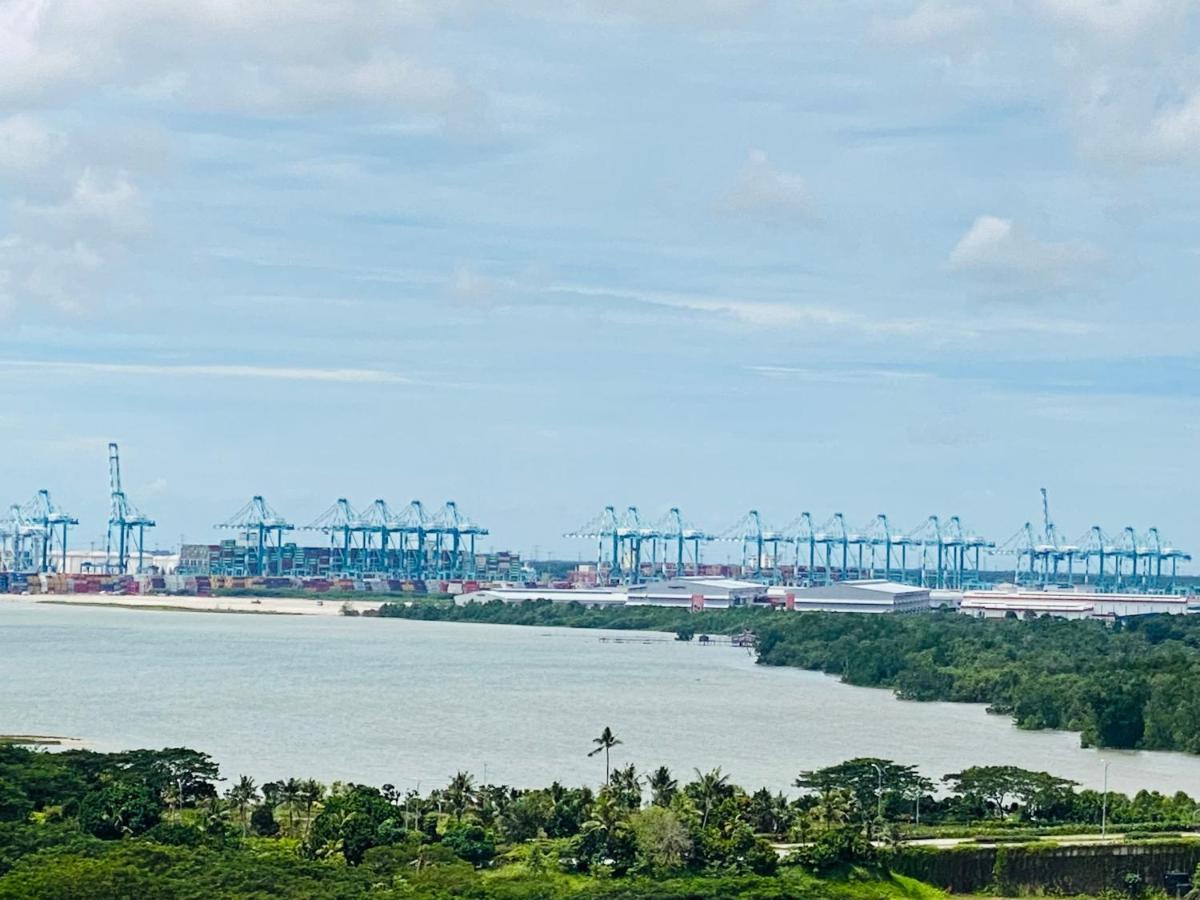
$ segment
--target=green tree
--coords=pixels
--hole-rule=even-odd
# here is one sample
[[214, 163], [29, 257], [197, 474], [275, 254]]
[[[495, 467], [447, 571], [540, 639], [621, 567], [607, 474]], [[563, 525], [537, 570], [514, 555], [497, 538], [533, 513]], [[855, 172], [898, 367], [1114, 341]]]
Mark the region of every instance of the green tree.
[[478, 803], [479, 793], [474, 783], [473, 777], [468, 773], [459, 771], [452, 778], [443, 794], [455, 818], [461, 820], [467, 811]]
[[605, 784], [609, 784], [611, 767], [610, 766], [610, 752], [613, 747], [622, 743], [615, 735], [608, 726], [605, 726], [600, 736], [592, 740], [597, 746], [587, 755], [591, 757], [603, 752], [605, 757]]
[[443, 838], [444, 845], [450, 848], [459, 857], [477, 867], [481, 867], [492, 860], [496, 852], [495, 839], [493, 833], [476, 824], [458, 823], [448, 828]]
[[615, 801], [623, 807], [632, 811], [641, 807], [641, 778], [638, 774], [634, 765], [630, 764], [623, 768], [619, 768], [612, 773], [609, 789]]
[[650, 774], [646, 782], [651, 791], [651, 804], [662, 807], [668, 807], [678, 790], [678, 783], [666, 766], [660, 766]]
[[331, 795], [327, 798], [321, 811], [312, 822], [305, 844], [307, 854], [314, 857], [327, 857], [338, 853], [352, 866], [361, 862], [365, 853], [373, 847], [399, 843], [404, 839], [405, 831], [396, 818], [396, 809], [374, 788], [352, 784], [345, 792]]
[[79, 814], [79, 824], [83, 831], [103, 839], [114, 839], [142, 834], [159, 822], [162, 808], [158, 800], [149, 789], [142, 785], [119, 782], [87, 794], [80, 803]]
[[711, 811], [715, 804], [730, 793], [729, 776], [721, 772], [720, 766], [708, 772], [702, 774], [699, 769], [695, 769], [696, 781], [688, 786], [689, 792], [693, 794], [701, 813], [700, 827], [705, 829]]
[[244, 834], [248, 833], [248, 821], [247, 812], [259, 795], [256, 783], [250, 776], [242, 775], [238, 780], [227, 792], [226, 796], [231, 805], [238, 811], [238, 817]]
[[692, 850], [692, 841], [688, 830], [673, 810], [659, 806], [651, 806], [634, 814], [629, 821], [629, 826], [634, 836], [641, 868], [653, 875], [660, 876], [681, 870], [686, 866]]
[[325, 795], [324, 785], [313, 779], [306, 779], [298, 783], [297, 801], [304, 804], [305, 826], [305, 835], [306, 839], [311, 829], [313, 818], [313, 809], [316, 803], [321, 802]]

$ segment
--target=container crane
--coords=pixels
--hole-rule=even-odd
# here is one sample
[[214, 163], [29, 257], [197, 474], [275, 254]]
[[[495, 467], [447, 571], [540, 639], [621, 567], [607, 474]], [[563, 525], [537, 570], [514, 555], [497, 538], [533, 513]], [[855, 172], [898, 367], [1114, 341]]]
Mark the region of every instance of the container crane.
[[631, 583], [640, 583], [642, 575], [642, 549], [644, 543], [650, 542], [652, 555], [651, 564], [652, 570], [657, 563], [657, 534], [654, 529], [642, 523], [637, 506], [629, 506], [617, 523], [618, 541], [623, 559], [627, 561], [627, 569]]
[[[766, 576], [770, 581], [777, 577], [778, 546], [784, 539], [782, 532], [764, 528], [761, 517], [758, 510], [752, 509], [745, 515], [721, 534], [718, 540], [742, 545], [743, 571], [751, 571], [760, 577]], [[754, 562], [751, 567], [751, 550]]]
[[[799, 584], [799, 572], [803, 566], [806, 572], [806, 582], [809, 587], [815, 584], [816, 561], [816, 531], [811, 514], [805, 511], [781, 530], [784, 539], [794, 545], [795, 559], [794, 581]], [[802, 548], [806, 544], [808, 549], [806, 567], [802, 562]]]
[[[692, 549], [692, 558], [696, 575], [700, 572], [701, 561], [700, 544], [714, 539], [711, 535], [685, 522], [678, 507], [671, 507], [665, 515], [651, 526], [658, 538], [674, 550], [675, 577], [683, 577], [687, 572], [685, 554], [686, 547], [690, 542]], [[666, 563], [664, 550], [664, 569]]]
[[434, 524], [419, 500], [414, 500], [392, 519], [392, 528], [400, 534], [400, 553], [402, 568], [405, 575], [417, 580], [425, 579], [428, 550], [428, 540]]
[[435, 535], [437, 560], [443, 575], [449, 579], [474, 577], [476, 569], [476, 538], [490, 534], [488, 530], [474, 522], [460, 511], [455, 501], [449, 500], [433, 520], [432, 529]]
[[377, 499], [364, 510], [358, 519], [358, 528], [362, 536], [364, 558], [362, 562], [362, 571], [388, 575], [393, 574], [397, 567], [392, 565], [390, 559], [390, 539], [393, 534], [402, 535], [398, 550], [402, 552], [405, 529], [384, 499]]
[[110, 483], [110, 512], [106, 537], [105, 571], [114, 574], [128, 574], [131, 552], [137, 552], [137, 574], [144, 570], [144, 537], [146, 529], [155, 527], [156, 522], [140, 511], [127, 497], [121, 486], [119, 451], [117, 443], [109, 443], [108, 448]]
[[79, 520], [56, 507], [51, 498], [48, 490], [42, 489], [22, 510], [25, 519], [36, 527], [40, 533], [40, 554], [39, 572], [46, 573], [52, 571], [53, 565], [52, 553], [56, 537], [59, 545], [59, 571], [67, 572], [68, 529], [79, 524]]
[[28, 573], [34, 571], [34, 557], [41, 554], [35, 553], [40, 535], [37, 527], [26, 520], [22, 507], [14, 503], [9, 510], [9, 517], [0, 533], [8, 549], [0, 556], [0, 568], [6, 567], [8, 571], [15, 573]]
[[247, 540], [256, 541], [255, 575], [269, 575], [271, 567], [266, 558], [271, 548], [271, 537], [275, 538], [275, 551], [274, 574], [282, 574], [283, 538], [284, 532], [295, 530], [294, 525], [288, 522], [271, 507], [261, 495], [255, 495], [231, 517], [214, 527], [235, 530], [246, 535]]
[[355, 535], [360, 534], [362, 530], [360, 517], [346, 498], [339, 498], [336, 502], [303, 530], [320, 532], [329, 536], [331, 555], [331, 571], [344, 576], [351, 576], [355, 574], [352, 564]]
[[604, 507], [601, 513], [577, 529], [564, 534], [564, 538], [581, 539], [594, 539], [598, 541], [597, 562], [598, 575], [605, 565], [607, 556], [609, 581], [619, 580], [621, 575], [620, 546], [620, 533], [614, 507], [611, 505]]

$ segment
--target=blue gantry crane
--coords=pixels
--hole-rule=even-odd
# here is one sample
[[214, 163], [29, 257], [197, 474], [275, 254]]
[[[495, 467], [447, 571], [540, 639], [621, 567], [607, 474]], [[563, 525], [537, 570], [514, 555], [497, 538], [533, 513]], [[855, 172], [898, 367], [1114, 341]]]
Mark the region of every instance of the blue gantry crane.
[[462, 513], [455, 501], [449, 500], [438, 514], [432, 518], [431, 529], [435, 536], [435, 560], [440, 577], [449, 579], [472, 578], [476, 573], [476, 538], [490, 534], [488, 529], [478, 524]]
[[[359, 517], [358, 526], [363, 542], [363, 571], [387, 575], [397, 574], [397, 564], [393, 566], [393, 559], [402, 556], [404, 527], [384, 499], [376, 499]], [[400, 535], [401, 539], [393, 553], [391, 539], [392, 535]]]
[[110, 486], [110, 511], [106, 537], [105, 570], [112, 574], [128, 574], [131, 555], [136, 552], [137, 563], [136, 572], [141, 573], [144, 568], [145, 530], [156, 525], [155, 521], [143, 513], [128, 499], [121, 485], [119, 450], [117, 443], [108, 443]]
[[0, 527], [0, 571], [19, 573], [31, 573], [34, 569], [34, 560], [39, 554], [38, 549], [39, 529], [26, 520], [22, 505], [14, 504], [9, 507], [9, 517]]
[[684, 519], [679, 507], [671, 507], [664, 516], [650, 526], [659, 541], [664, 543], [664, 571], [666, 564], [666, 550], [672, 551], [673, 576], [678, 577], [685, 576], [688, 572], [686, 557], [686, 550], [690, 545], [692, 553], [692, 571], [698, 575], [701, 567], [701, 544], [713, 539], [712, 535], [688, 523]]
[[757, 509], [751, 509], [745, 515], [719, 535], [717, 539], [726, 542], [740, 544], [742, 553], [743, 574], [770, 581], [777, 580], [778, 574], [779, 545], [785, 541], [784, 532], [764, 527], [761, 515]]
[[[339, 498], [335, 503], [308, 525], [304, 526], [304, 530], [320, 532], [328, 536], [330, 543], [330, 573], [352, 578], [360, 572], [354, 568], [355, 537], [362, 533], [361, 518], [346, 498]], [[365, 556], [365, 542], [363, 552]]]
[[608, 505], [599, 514], [573, 531], [565, 533], [564, 537], [574, 539], [593, 539], [597, 541], [597, 575], [599, 579], [606, 570], [605, 580], [611, 583], [621, 580], [621, 559], [620, 532], [614, 506]]
[[[803, 568], [805, 572], [804, 583], [809, 586], [816, 584], [816, 531], [811, 514], [805, 511], [781, 529], [784, 540], [793, 545], [795, 562], [793, 574], [793, 579], [797, 584], [801, 583], [800, 573]], [[807, 558], [806, 563], [803, 556], [805, 546], [807, 549]]]
[[[256, 550], [252, 565], [248, 566], [249, 574], [260, 575], [280, 574], [282, 570], [283, 544], [283, 533], [294, 530], [295, 526], [275, 511], [261, 495], [256, 495], [228, 519], [214, 527], [233, 530], [245, 535], [247, 541], [252, 542]], [[271, 541], [273, 536], [275, 540], [273, 565], [267, 558], [272, 552]]]
[[427, 572], [427, 563], [430, 553], [429, 541], [434, 523], [431, 516], [427, 513], [421, 501], [413, 500], [400, 513], [393, 517], [392, 526], [400, 536], [399, 554], [401, 573], [406, 577], [418, 580], [425, 579]]
[[58, 508], [52, 500], [48, 490], [42, 489], [25, 506], [22, 511], [24, 519], [38, 530], [39, 556], [37, 567], [40, 572], [45, 573], [51, 572], [54, 567], [56, 550], [58, 557], [59, 571], [67, 572], [68, 529], [79, 524], [78, 519]]

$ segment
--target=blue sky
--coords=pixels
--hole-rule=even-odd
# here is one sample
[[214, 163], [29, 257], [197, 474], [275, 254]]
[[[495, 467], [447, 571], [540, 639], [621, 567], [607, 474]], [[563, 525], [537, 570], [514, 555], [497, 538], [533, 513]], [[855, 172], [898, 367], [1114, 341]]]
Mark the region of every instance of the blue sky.
[[236, 4], [223, 0], [0, 0], [0, 497], [22, 501], [43, 486], [84, 520], [81, 541], [101, 534], [106, 510], [105, 443], [121, 442], [129, 493], [160, 521], [159, 543], [200, 539], [255, 492], [302, 525], [342, 495], [356, 503], [453, 500], [492, 529], [494, 545], [575, 555], [592, 549], [559, 537], [609, 503], [655, 515], [677, 504], [693, 522], [718, 531], [753, 506], [778, 525], [805, 510], [862, 524], [881, 511], [907, 529], [937, 512], [1002, 541], [1039, 513], [1038, 487], [1046, 486], [1063, 533], [1156, 525], [1177, 544], [1199, 551], [1197, 289], [1200, 264], [1200, 11], [1188, 0], [1039, 0], [858, 2], [850, 0], [316, 2]]

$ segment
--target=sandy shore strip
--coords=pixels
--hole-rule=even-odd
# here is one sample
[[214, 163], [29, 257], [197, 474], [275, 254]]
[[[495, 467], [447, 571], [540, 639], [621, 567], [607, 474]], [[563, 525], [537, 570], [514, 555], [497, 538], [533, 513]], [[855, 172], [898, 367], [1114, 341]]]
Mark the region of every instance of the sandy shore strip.
[[71, 737], [43, 735], [8, 734], [0, 734], [0, 746], [15, 745], [40, 750], [61, 750], [86, 749], [87, 745], [82, 739]]
[[341, 616], [343, 605], [347, 605], [359, 612], [378, 609], [384, 601], [361, 601], [323, 600], [319, 598], [231, 597], [162, 596], [86, 594], [62, 594], [26, 595], [0, 594], [0, 602], [9, 601], [131, 609], [227, 613]]

